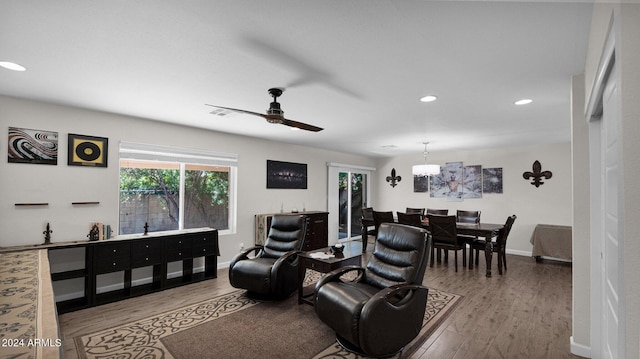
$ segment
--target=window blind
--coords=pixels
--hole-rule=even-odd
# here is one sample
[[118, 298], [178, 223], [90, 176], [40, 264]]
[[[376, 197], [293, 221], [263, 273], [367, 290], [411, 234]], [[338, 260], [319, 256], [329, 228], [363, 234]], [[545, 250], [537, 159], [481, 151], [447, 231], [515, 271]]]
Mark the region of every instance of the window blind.
[[159, 161], [214, 165], [223, 166], [236, 166], [238, 161], [238, 154], [209, 151], [205, 150], [158, 145], [121, 141], [119, 149], [120, 159], [129, 159]]

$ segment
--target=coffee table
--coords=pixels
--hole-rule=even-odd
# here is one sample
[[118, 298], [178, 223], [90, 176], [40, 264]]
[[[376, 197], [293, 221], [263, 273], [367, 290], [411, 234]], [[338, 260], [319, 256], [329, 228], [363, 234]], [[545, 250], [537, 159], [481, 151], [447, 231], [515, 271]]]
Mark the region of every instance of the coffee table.
[[299, 277], [298, 300], [298, 304], [306, 303], [307, 304], [313, 305], [313, 292], [305, 294], [304, 291], [303, 284], [307, 269], [311, 269], [323, 273], [327, 273], [340, 267], [351, 265], [361, 265], [361, 259], [362, 257], [360, 249], [352, 251], [348, 246], [345, 246], [343, 252], [330, 258], [316, 258], [312, 257], [312, 253], [330, 253], [330, 247], [323, 248], [307, 252], [303, 252], [299, 254]]

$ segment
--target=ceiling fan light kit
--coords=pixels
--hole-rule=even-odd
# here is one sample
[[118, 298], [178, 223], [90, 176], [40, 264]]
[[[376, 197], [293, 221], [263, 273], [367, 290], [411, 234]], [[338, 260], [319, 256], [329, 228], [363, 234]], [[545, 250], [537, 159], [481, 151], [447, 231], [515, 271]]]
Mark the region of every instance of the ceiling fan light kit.
[[248, 114], [262, 117], [267, 120], [267, 122], [274, 124], [280, 124], [294, 128], [296, 128], [313, 132], [318, 132], [323, 130], [323, 128], [308, 124], [287, 119], [284, 117], [284, 113], [279, 102], [277, 102], [277, 98], [281, 96], [284, 91], [284, 88], [269, 88], [268, 93], [274, 98], [270, 105], [265, 114], [239, 109], [207, 104], [206, 105], [222, 109]]

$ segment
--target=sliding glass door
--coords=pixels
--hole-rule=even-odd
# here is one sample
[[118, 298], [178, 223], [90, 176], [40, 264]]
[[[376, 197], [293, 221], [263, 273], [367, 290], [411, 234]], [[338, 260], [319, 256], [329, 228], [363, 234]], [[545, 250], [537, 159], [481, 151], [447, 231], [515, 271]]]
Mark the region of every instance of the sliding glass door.
[[367, 193], [366, 189], [367, 183], [367, 173], [343, 172], [339, 172], [339, 228], [338, 233], [339, 239], [349, 239], [353, 237], [361, 236], [361, 226], [362, 208], [366, 207], [367, 199]]
[[330, 163], [328, 172], [329, 174], [328, 185], [329, 193], [328, 197], [329, 219], [329, 243], [332, 244], [340, 240], [345, 241], [361, 235], [361, 226], [362, 208], [369, 206], [370, 187], [369, 183], [372, 169], [357, 167], [332, 166]]

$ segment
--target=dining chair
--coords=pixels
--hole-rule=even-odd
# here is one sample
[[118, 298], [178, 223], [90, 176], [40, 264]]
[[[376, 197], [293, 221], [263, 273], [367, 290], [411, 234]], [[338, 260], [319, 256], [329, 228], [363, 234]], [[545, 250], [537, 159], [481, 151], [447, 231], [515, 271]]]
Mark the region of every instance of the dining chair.
[[456, 218], [458, 223], [476, 223], [474, 224], [480, 223], [480, 219], [481, 211], [475, 211], [457, 210], [456, 213]]
[[379, 228], [380, 224], [385, 223], [394, 223], [395, 221], [392, 211], [373, 211], [373, 215], [375, 226], [376, 233]]
[[368, 240], [368, 236], [371, 235], [375, 238], [377, 234], [373, 213], [374, 211], [372, 207], [362, 208], [362, 226], [361, 233], [363, 249], [363, 252], [366, 251]]
[[466, 246], [468, 238], [457, 235], [456, 220], [456, 216], [428, 215], [429, 223], [429, 230], [432, 240], [431, 266], [434, 266], [435, 249], [441, 249], [447, 251], [453, 250], [455, 257], [455, 271], [458, 272], [458, 251], [462, 251], [463, 259], [463, 267], [466, 267]]
[[433, 209], [427, 208], [426, 210], [426, 214], [429, 215], [429, 214], [440, 215], [448, 215], [448, 209]]
[[425, 209], [423, 208], [413, 208], [407, 207], [405, 211], [405, 213], [410, 214], [417, 213], [421, 215], [422, 216], [424, 216], [425, 212]]
[[[493, 247], [493, 252], [498, 253], [498, 266], [500, 274], [502, 273], [501, 268], [507, 269], [506, 256], [506, 244], [509, 234], [517, 216], [515, 214], [508, 217], [503, 228], [499, 233]], [[469, 243], [470, 249], [469, 265], [471, 268], [474, 253], [473, 252], [475, 249], [475, 263], [477, 268], [479, 261], [479, 250], [485, 251], [486, 247], [486, 240], [482, 239], [475, 239]]]
[[409, 213], [397, 212], [397, 219], [398, 223], [417, 227], [422, 227], [422, 215], [419, 213]]

